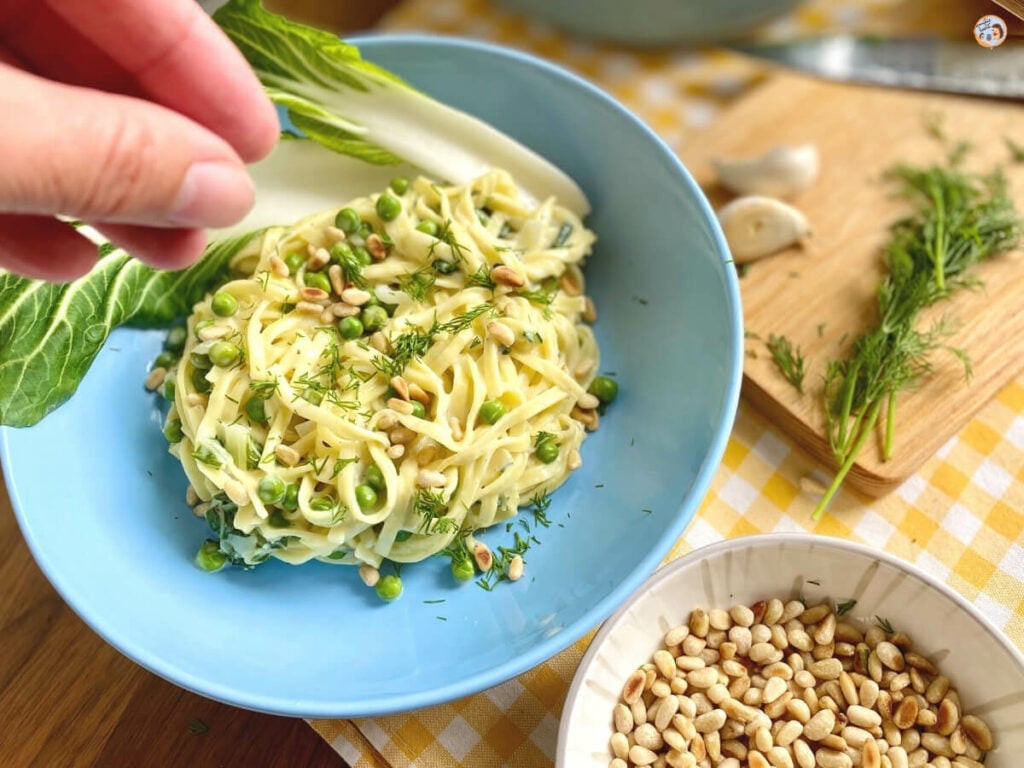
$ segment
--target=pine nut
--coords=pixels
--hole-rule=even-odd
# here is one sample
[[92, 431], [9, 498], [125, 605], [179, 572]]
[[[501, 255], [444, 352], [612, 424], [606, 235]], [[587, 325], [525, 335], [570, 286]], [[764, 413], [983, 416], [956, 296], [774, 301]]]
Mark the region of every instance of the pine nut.
[[622, 695], [622, 699], [627, 705], [631, 705], [639, 699], [643, 692], [646, 676], [642, 670], [637, 670], [625, 682]]
[[339, 264], [332, 264], [328, 269], [328, 278], [333, 291], [340, 297], [345, 289], [345, 283], [343, 269]]
[[325, 234], [332, 243], [346, 240], [347, 237], [344, 231], [335, 226], [328, 226], [324, 230]]
[[399, 444], [390, 446], [386, 451], [386, 455], [390, 458], [396, 460], [404, 456], [405, 452], [405, 445]]
[[693, 724], [698, 733], [704, 734], [720, 730], [726, 721], [726, 713], [720, 709], [714, 709], [709, 712], [700, 715], [694, 719]]
[[314, 250], [308, 257], [306, 261], [306, 267], [307, 271], [317, 271], [330, 262], [330, 254], [326, 249], [321, 247]]
[[510, 581], [518, 581], [523, 576], [524, 570], [524, 561], [521, 555], [517, 554], [510, 560], [507, 571], [507, 576]]
[[617, 732], [625, 734], [632, 732], [634, 724], [631, 712], [629, 708], [624, 704], [620, 703], [615, 706], [613, 713], [615, 728]]
[[342, 300], [348, 304], [361, 307], [368, 303], [371, 298], [371, 294], [364, 290], [356, 288], [345, 288], [340, 295]]
[[902, 672], [905, 666], [905, 661], [903, 655], [900, 651], [893, 643], [886, 641], [881, 641], [874, 649], [880, 660], [885, 666], [897, 672]]
[[417, 438], [418, 434], [414, 431], [403, 427], [397, 427], [388, 433], [389, 440], [392, 445], [407, 445]]
[[516, 340], [515, 333], [505, 324], [495, 320], [487, 322], [485, 327], [488, 334], [493, 339], [501, 346], [507, 348], [513, 346]]
[[390, 352], [391, 347], [390, 342], [385, 334], [381, 331], [377, 331], [370, 335], [369, 344], [378, 351], [386, 354]]
[[289, 269], [283, 260], [276, 255], [271, 255], [269, 260], [271, 271], [274, 275], [281, 278], [285, 278], [289, 276]]
[[838, 659], [832, 658], [817, 661], [809, 665], [808, 669], [814, 677], [820, 680], [837, 680], [842, 671], [842, 664]]
[[575, 470], [582, 466], [582, 458], [578, 451], [574, 449], [569, 454], [566, 465], [570, 471]]
[[523, 287], [526, 283], [526, 279], [510, 267], [503, 265], [496, 265], [491, 271], [491, 279], [495, 282], [504, 285], [516, 288]]
[[628, 758], [635, 766], [649, 766], [656, 762], [657, 756], [654, 752], [638, 744], [634, 744], [628, 751]]
[[193, 514], [197, 517], [204, 518], [210, 509], [212, 505], [208, 502], [204, 502], [196, 505], [193, 509]]
[[597, 319], [597, 314], [596, 307], [591, 297], [587, 296], [584, 301], [584, 307], [581, 316], [584, 321], [589, 324], [595, 323]]
[[382, 261], [387, 255], [388, 249], [381, 237], [377, 233], [372, 233], [366, 238], [365, 247], [375, 261]]
[[853, 764], [851, 759], [846, 753], [826, 748], [820, 748], [815, 752], [816, 764], [821, 768], [852, 768]]
[[789, 751], [780, 746], [773, 746], [767, 754], [768, 761], [776, 768], [794, 768], [794, 763]]
[[358, 573], [360, 578], [367, 587], [373, 588], [379, 582], [380, 576], [378, 569], [371, 565], [365, 563], [359, 566]]
[[232, 333], [232, 329], [229, 325], [219, 324], [205, 326], [199, 329], [196, 333], [197, 338], [203, 341], [210, 341], [222, 339], [226, 337]]
[[337, 318], [351, 317], [360, 314], [360, 308], [341, 302], [336, 302], [330, 305], [329, 309], [332, 315]]
[[652, 751], [658, 750], [663, 746], [664, 742], [661, 734], [655, 726], [651, 723], [646, 723], [637, 726], [633, 732], [635, 743]]
[[628, 757], [630, 745], [627, 736], [621, 733], [615, 733], [610, 740], [610, 749], [617, 759], [623, 760]]
[[803, 727], [803, 736], [812, 741], [820, 741], [832, 732], [836, 721], [834, 713], [830, 710], [824, 709], [816, 713], [812, 717]]
[[422, 469], [417, 473], [416, 482], [417, 486], [423, 488], [436, 488], [443, 487], [447, 482], [447, 478], [443, 473], [431, 470]]
[[320, 315], [324, 308], [321, 304], [305, 301], [300, 301], [295, 304], [294, 311], [299, 314], [308, 315]]
[[223, 489], [230, 500], [239, 506], [244, 506], [248, 504], [250, 500], [249, 493], [243, 484], [236, 479], [230, 478], [223, 484]]
[[813, 752], [806, 742], [801, 739], [797, 739], [793, 744], [793, 751], [796, 762], [799, 768], [815, 768], [816, 761]]
[[944, 698], [939, 706], [937, 714], [936, 730], [940, 735], [949, 736], [956, 730], [960, 720], [958, 707], [948, 698]]
[[144, 385], [148, 391], [154, 391], [163, 384], [168, 372], [166, 368], [162, 367], [155, 367], [150, 371], [145, 380]]
[[282, 444], [278, 444], [274, 450], [275, 457], [280, 464], [287, 467], [293, 467], [297, 465], [301, 459], [301, 455], [292, 447]]
[[882, 721], [881, 716], [875, 711], [859, 705], [854, 705], [847, 708], [846, 714], [850, 722], [864, 728], [875, 728], [880, 726]]
[[386, 406], [397, 413], [404, 415], [412, 415], [415, 409], [409, 401], [399, 398], [392, 397], [387, 400]]
[[960, 725], [969, 739], [983, 752], [991, 751], [994, 747], [994, 740], [991, 731], [986, 723], [978, 717], [973, 715], [965, 715], [961, 720]]
[[461, 421], [456, 416], [450, 416], [448, 420], [448, 424], [452, 434], [452, 438], [456, 441], [462, 440], [464, 436], [464, 430]]
[[908, 759], [907, 752], [900, 746], [891, 746], [885, 755], [889, 758], [893, 768], [908, 768]]
[[409, 397], [414, 400], [424, 405], [430, 405], [431, 401], [431, 396], [419, 385], [414, 382], [409, 382], [408, 387]]
[[402, 376], [395, 376], [390, 379], [389, 384], [394, 391], [398, 394], [399, 398], [405, 401], [410, 401], [409, 385]]

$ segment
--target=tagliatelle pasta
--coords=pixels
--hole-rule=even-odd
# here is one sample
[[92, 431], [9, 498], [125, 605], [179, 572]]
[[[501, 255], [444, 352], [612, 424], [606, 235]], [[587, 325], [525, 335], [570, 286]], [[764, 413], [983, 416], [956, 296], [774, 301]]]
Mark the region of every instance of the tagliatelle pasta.
[[472, 533], [515, 515], [519, 506], [558, 487], [578, 465], [585, 430], [597, 427], [599, 398], [587, 391], [598, 370], [598, 349], [586, 319], [594, 319], [580, 269], [595, 239], [576, 216], [552, 199], [532, 207], [519, 196], [513, 178], [500, 170], [461, 186], [397, 179], [389, 190], [257, 236], [236, 256], [233, 266], [246, 276], [229, 281], [194, 308], [181, 361], [168, 373], [174, 398], [166, 424], [177, 440], [172, 444], [214, 533], [217, 550], [231, 562], [248, 566], [272, 557], [297, 564], [311, 559], [379, 567], [383, 561], [414, 562], [471, 540]]

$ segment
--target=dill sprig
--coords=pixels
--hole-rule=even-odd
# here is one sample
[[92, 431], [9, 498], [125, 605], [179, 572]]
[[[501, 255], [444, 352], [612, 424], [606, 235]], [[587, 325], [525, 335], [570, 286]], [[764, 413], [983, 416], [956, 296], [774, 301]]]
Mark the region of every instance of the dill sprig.
[[404, 276], [399, 279], [400, 288], [413, 300], [422, 303], [426, 301], [429, 292], [436, 281], [436, 274], [432, 274], [430, 268], [424, 267], [410, 274]]
[[414, 498], [414, 510], [421, 519], [418, 532], [423, 534], [450, 533], [458, 531], [458, 525], [454, 519], [447, 516], [448, 506], [442, 494], [439, 492], [428, 489], [419, 489]]
[[466, 278], [467, 286], [478, 286], [493, 291], [496, 287], [496, 283], [491, 276], [491, 268], [487, 264], [483, 264], [473, 273]]
[[474, 321], [482, 315], [493, 310], [493, 306], [487, 303], [478, 305], [446, 322], [439, 323], [436, 318], [430, 328], [425, 331], [421, 328], [414, 326], [409, 330], [390, 339], [391, 353], [374, 356], [372, 363], [379, 371], [390, 378], [401, 374], [408, 363], [425, 355], [433, 342], [434, 337], [441, 333], [456, 334], [470, 327]]
[[803, 382], [805, 374], [805, 361], [799, 346], [794, 346], [787, 337], [771, 334], [766, 344], [775, 363], [787, 381], [795, 387], [799, 393], [803, 394]]
[[897, 185], [898, 195], [915, 206], [913, 212], [893, 225], [885, 256], [888, 271], [877, 291], [878, 324], [853, 342], [846, 360], [828, 362], [825, 375], [824, 404], [828, 439], [839, 469], [812, 515], [819, 520], [877, 426], [885, 407], [883, 459], [891, 458], [894, 446], [897, 396], [931, 371], [930, 354], [939, 348], [954, 352], [963, 362], [966, 376], [971, 372], [966, 354], [943, 343], [943, 339], [951, 333], [950, 321], [940, 321], [925, 331], [916, 328], [920, 311], [949, 297], [958, 288], [977, 285], [977, 279], [971, 272], [972, 267], [1016, 246], [1021, 233], [1021, 221], [1008, 194], [1005, 177], [998, 171], [984, 175], [967, 173], [958, 166], [963, 153], [954, 150], [948, 154], [946, 164], [921, 167], [897, 165], [885, 177]]

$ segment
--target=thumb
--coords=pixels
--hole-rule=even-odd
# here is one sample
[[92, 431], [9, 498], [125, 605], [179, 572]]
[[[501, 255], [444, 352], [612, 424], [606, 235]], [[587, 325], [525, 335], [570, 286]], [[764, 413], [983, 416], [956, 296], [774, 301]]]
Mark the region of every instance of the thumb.
[[253, 203], [253, 186], [244, 165], [232, 148], [211, 131], [164, 107], [138, 99], [52, 82], [0, 63], [0, 136], [4, 137], [0, 152], [0, 212], [31, 214], [62, 214], [97, 222], [173, 227], [216, 227], [230, 225], [243, 217]]

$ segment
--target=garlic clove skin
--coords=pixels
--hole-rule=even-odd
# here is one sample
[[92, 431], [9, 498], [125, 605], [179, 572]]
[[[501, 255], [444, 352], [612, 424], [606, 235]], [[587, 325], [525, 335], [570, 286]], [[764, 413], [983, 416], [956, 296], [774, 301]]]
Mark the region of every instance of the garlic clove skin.
[[779, 200], [765, 196], [751, 195], [737, 198], [724, 206], [716, 213], [735, 263], [745, 264], [775, 253], [798, 242], [811, 233], [811, 228], [805, 216], [797, 209]]
[[743, 195], [762, 195], [785, 198], [790, 197], [810, 187], [819, 174], [819, 155], [816, 147], [813, 143], [795, 146], [779, 146], [758, 157], [741, 159], [722, 159], [714, 161], [720, 183], [732, 192]]

